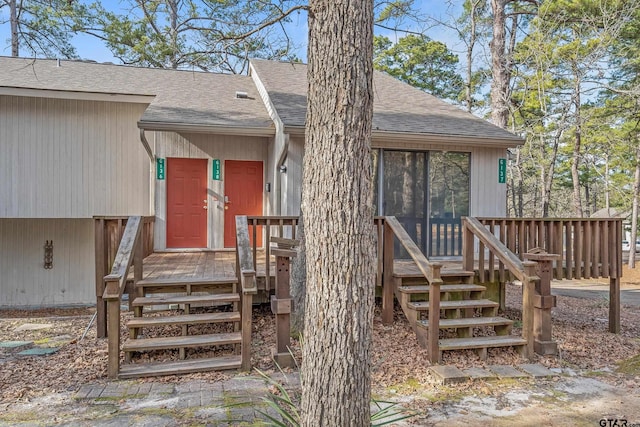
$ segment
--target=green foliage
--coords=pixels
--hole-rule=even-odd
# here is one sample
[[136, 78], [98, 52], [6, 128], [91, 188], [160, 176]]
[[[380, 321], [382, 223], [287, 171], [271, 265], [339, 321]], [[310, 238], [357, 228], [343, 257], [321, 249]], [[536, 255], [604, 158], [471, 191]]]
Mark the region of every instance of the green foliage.
[[432, 40], [426, 36], [410, 34], [401, 38], [395, 44], [388, 38], [384, 36], [375, 36], [374, 41], [374, 67], [411, 85], [439, 97], [452, 100], [458, 99], [463, 86], [462, 79], [456, 70], [458, 62], [458, 57], [450, 51], [444, 43]]
[[[77, 53], [71, 42], [75, 30], [84, 12], [84, 5], [76, 1], [60, 0], [49, 0], [45, 2], [37, 0], [24, 0], [15, 2], [15, 9], [17, 32], [18, 56], [77, 58]], [[10, 9], [13, 5], [8, 1], [0, 1], [0, 16], [11, 17]], [[9, 34], [10, 18], [0, 20], [0, 26], [5, 26]], [[7, 42], [11, 45], [11, 38]]]
[[128, 0], [130, 13], [125, 15], [107, 11], [99, 2], [92, 4], [90, 16], [94, 26], [86, 31], [104, 40], [115, 56], [127, 64], [165, 68], [195, 68], [203, 70], [238, 73], [246, 71], [248, 57], [295, 60], [295, 56], [291, 55], [292, 41], [281, 31], [280, 25], [304, 7], [293, 0], [286, 0], [267, 2], [250, 2], [239, 0], [198, 1], [184, 0]]

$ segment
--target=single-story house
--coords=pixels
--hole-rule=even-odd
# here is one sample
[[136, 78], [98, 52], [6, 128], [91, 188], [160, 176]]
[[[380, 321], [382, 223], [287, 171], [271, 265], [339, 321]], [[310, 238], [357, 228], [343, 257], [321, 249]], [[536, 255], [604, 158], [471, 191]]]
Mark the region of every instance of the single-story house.
[[[154, 245], [156, 251], [196, 249], [221, 250], [235, 246], [234, 215], [299, 215], [307, 85], [305, 64], [252, 60], [248, 76], [144, 68], [80, 61], [30, 59], [0, 57], [0, 307], [19, 307], [86, 304], [95, 303], [94, 218], [136, 215], [155, 216]], [[397, 215], [429, 257], [459, 255], [458, 236], [446, 234], [465, 216], [505, 216], [506, 204], [505, 169], [506, 149], [522, 143], [521, 138], [378, 71], [374, 77], [373, 153], [377, 214]]]

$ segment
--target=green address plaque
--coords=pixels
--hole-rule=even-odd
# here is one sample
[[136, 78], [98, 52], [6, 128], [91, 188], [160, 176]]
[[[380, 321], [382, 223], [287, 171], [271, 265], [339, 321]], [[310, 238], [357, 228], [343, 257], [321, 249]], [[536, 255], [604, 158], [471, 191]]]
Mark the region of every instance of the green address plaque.
[[164, 180], [165, 178], [165, 159], [163, 158], [157, 158], [156, 161], [156, 176], [158, 180]]

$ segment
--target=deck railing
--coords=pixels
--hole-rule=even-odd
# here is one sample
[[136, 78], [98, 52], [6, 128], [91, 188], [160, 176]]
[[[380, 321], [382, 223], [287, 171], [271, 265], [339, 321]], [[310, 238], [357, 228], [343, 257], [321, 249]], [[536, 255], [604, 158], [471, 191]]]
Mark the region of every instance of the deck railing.
[[[558, 279], [583, 279], [604, 277], [617, 278], [622, 276], [622, 258], [621, 254], [622, 234], [622, 220], [613, 218], [606, 219], [600, 218], [543, 219], [515, 218], [478, 218], [478, 220], [508, 248], [522, 260], [525, 254], [534, 248], [540, 248], [549, 253], [558, 254], [560, 257], [555, 264], [553, 278]], [[499, 265], [500, 280], [504, 281], [504, 269]], [[481, 249], [479, 254], [481, 261], [484, 255]], [[481, 280], [484, 280], [484, 272], [481, 268]], [[492, 266], [492, 260], [488, 258], [488, 265]], [[491, 268], [488, 274], [492, 274]]]
[[[104, 277], [108, 274], [114, 262], [126, 227], [131, 217], [121, 217], [123, 216], [111, 217], [101, 216], [99, 217], [94, 217], [95, 241], [95, 269], [96, 307], [96, 315], [97, 337], [102, 338], [107, 337], [107, 324], [106, 303], [102, 300], [105, 289]], [[148, 216], [146, 217], [141, 217], [142, 226], [141, 237], [143, 248], [143, 258], [149, 255], [153, 252], [154, 242], [154, 228], [155, 216]]]
[[144, 251], [142, 235], [143, 221], [141, 217], [137, 216], [128, 219], [110, 274], [104, 277], [105, 289], [101, 299], [107, 303], [108, 365], [108, 378], [114, 378], [118, 376], [120, 364], [120, 314], [121, 298], [126, 286], [130, 267], [134, 264], [134, 289], [136, 282], [142, 279]]
[[[415, 263], [429, 284], [429, 323], [427, 343], [428, 355], [431, 362], [439, 362], [439, 345], [438, 341], [440, 302], [440, 287], [442, 280], [440, 276], [441, 264], [429, 261], [420, 249], [395, 217], [375, 218], [378, 231], [378, 248], [379, 252], [378, 259], [383, 259], [382, 313], [383, 323], [393, 323], [393, 313], [395, 285], [393, 276], [394, 264], [394, 244], [396, 237], [401, 246]], [[380, 224], [382, 224], [382, 235], [380, 235]], [[382, 258], [380, 254], [380, 247], [382, 243]]]
[[[620, 280], [622, 276], [622, 219], [612, 218], [529, 219], [525, 218], [479, 218], [477, 220], [489, 234], [493, 235], [506, 248], [521, 260], [535, 248], [539, 248], [550, 254], [559, 255], [552, 266], [553, 279], [609, 278], [610, 285], [609, 298], [609, 332], [620, 333]], [[474, 250], [478, 258], [478, 270], [480, 283], [497, 281], [503, 283], [509, 279], [505, 262], [490, 250], [486, 253], [486, 243], [480, 242], [478, 248], [474, 248], [472, 242], [467, 242], [465, 236], [464, 258], [468, 264], [472, 262]], [[463, 233], [469, 223], [469, 217], [463, 220]], [[496, 260], [498, 262], [496, 279]]]
[[[299, 218], [298, 216], [247, 216], [245, 217], [247, 223], [253, 260], [253, 268], [258, 273], [258, 259], [260, 258], [264, 268], [265, 276], [265, 288], [267, 291], [271, 290], [271, 266], [270, 262], [271, 258], [271, 237], [283, 237], [295, 239], [296, 232], [296, 228]], [[263, 243], [265, 255], [264, 260], [258, 256], [258, 249], [259, 233], [264, 232], [264, 238]]]
[[[463, 270], [474, 271], [474, 254], [475, 238], [479, 240], [479, 254], [480, 260], [478, 266], [479, 272], [484, 270], [484, 259], [485, 247], [489, 253], [490, 267], [497, 258], [501, 266], [522, 282], [522, 335], [527, 342], [526, 357], [530, 358], [533, 354], [534, 348], [534, 309], [535, 285], [539, 277], [535, 274], [536, 262], [528, 261], [523, 261], [519, 258], [476, 218], [466, 217], [463, 221]], [[490, 272], [496, 269], [489, 268]]]
[[[241, 300], [241, 332], [242, 336], [241, 353], [241, 364], [242, 370], [249, 371], [251, 368], [251, 340], [252, 318], [252, 309], [253, 295], [257, 293], [256, 273], [254, 252], [255, 248], [251, 250], [247, 218], [246, 216], [236, 216], [236, 270], [238, 278], [238, 282], [241, 286], [240, 294]], [[254, 233], [254, 242], [256, 241]]]

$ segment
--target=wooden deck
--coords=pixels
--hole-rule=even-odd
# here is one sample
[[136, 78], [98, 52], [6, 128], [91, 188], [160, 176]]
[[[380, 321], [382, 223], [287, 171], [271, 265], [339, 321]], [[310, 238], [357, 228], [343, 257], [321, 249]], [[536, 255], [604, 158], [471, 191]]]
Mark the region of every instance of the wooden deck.
[[191, 251], [189, 252], [173, 252], [153, 253], [145, 258], [143, 264], [143, 278], [149, 280], [187, 278], [193, 279], [216, 278], [236, 278], [235, 269], [235, 251]]
[[[153, 253], [144, 259], [144, 267], [143, 278], [147, 280], [168, 279], [194, 279], [217, 278], [236, 278], [235, 267], [235, 251], [224, 251], [204, 251], [170, 252]], [[408, 276], [420, 273], [415, 263], [411, 260], [394, 260], [394, 272], [401, 276]], [[257, 276], [265, 278], [265, 250], [257, 250]], [[446, 274], [450, 270], [456, 271], [461, 269], [461, 261], [451, 260], [442, 261], [443, 266], [442, 272]], [[271, 277], [275, 278], [275, 260], [272, 256], [270, 272]]]

